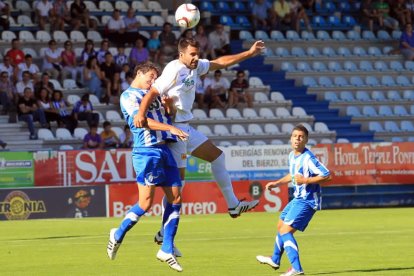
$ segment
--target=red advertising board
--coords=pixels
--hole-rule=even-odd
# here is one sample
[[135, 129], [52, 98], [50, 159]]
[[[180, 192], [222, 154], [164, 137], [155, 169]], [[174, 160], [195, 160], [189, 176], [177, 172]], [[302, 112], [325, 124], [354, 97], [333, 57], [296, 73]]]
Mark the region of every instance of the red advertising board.
[[[194, 182], [187, 183], [183, 191], [183, 197], [182, 214], [190, 215], [193, 214], [204, 214], [227, 213], [227, 206], [223, 197], [216, 183], [214, 182]], [[245, 198], [249, 200], [253, 198], [260, 199], [260, 204], [253, 210], [259, 212], [276, 212], [282, 210], [288, 202], [288, 191], [287, 186], [275, 189], [271, 191], [265, 190], [265, 185], [268, 181], [234, 181], [233, 185], [235, 193], [239, 198]], [[123, 217], [128, 210], [138, 201], [138, 188], [136, 184], [122, 184], [120, 185], [108, 185], [107, 210], [107, 216], [114, 217]], [[162, 211], [160, 203], [163, 194], [161, 189], [157, 189], [152, 209], [146, 214], [150, 216], [160, 216]]]
[[411, 184], [414, 182], [413, 178], [414, 174], [414, 152], [413, 143], [354, 143], [350, 144], [343, 144], [321, 145], [312, 148], [312, 150], [327, 167], [331, 171], [333, 179], [327, 185], [340, 185], [381, 184]]

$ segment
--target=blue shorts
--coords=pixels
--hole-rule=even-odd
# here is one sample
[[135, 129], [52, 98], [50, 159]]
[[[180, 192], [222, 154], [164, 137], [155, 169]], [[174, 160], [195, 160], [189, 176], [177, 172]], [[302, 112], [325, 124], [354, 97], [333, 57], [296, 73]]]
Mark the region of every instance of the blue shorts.
[[133, 149], [132, 154], [133, 166], [135, 170], [137, 183], [143, 185], [172, 186], [181, 186], [181, 181], [179, 171], [176, 163], [167, 145], [158, 145], [150, 147], [141, 147]]
[[306, 201], [302, 199], [297, 199], [295, 198], [288, 203], [288, 204], [283, 210], [280, 216], [280, 218], [285, 224], [289, 225], [295, 229], [303, 232], [306, 228], [313, 216], [316, 211]]

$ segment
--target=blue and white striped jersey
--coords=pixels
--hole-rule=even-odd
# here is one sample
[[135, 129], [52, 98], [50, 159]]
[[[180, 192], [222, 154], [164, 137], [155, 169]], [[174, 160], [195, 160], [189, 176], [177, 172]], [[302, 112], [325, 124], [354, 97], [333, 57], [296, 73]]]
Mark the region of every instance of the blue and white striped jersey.
[[292, 179], [292, 183], [294, 186], [294, 197], [299, 199], [303, 199], [307, 201], [315, 209], [321, 209], [321, 189], [319, 184], [308, 184], [296, 185], [294, 179], [294, 175], [299, 174], [305, 177], [324, 176], [328, 176], [330, 173], [328, 169], [321, 163], [309, 149], [305, 148], [303, 152], [299, 155], [295, 156], [293, 150], [289, 155], [289, 169]]
[[[133, 147], [148, 147], [159, 143], [163, 141], [177, 141], [176, 136], [167, 131], [156, 131], [143, 128], [139, 128], [135, 127], [133, 121], [135, 116], [138, 112], [142, 99], [148, 91], [136, 88], [130, 87], [121, 94], [120, 101], [120, 106], [126, 122], [129, 126], [134, 137]], [[161, 102], [161, 98], [157, 97], [148, 109], [147, 117], [162, 123], [171, 124], [171, 119], [165, 112], [164, 108]]]

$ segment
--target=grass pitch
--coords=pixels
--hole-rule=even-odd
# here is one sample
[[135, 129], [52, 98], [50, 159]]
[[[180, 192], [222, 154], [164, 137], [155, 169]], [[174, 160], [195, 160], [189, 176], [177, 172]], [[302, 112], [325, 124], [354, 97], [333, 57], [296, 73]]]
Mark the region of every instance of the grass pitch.
[[[153, 241], [153, 236], [158, 229], [160, 218], [144, 217], [128, 234], [119, 250], [116, 261], [110, 261], [106, 255], [106, 246], [110, 228], [118, 226], [120, 218], [61, 219], [18, 221], [0, 221], [0, 275], [169, 275], [177, 273], [155, 258], [158, 247]], [[414, 208], [385, 209], [328, 210], [317, 213], [305, 232], [295, 234], [299, 245], [302, 264], [307, 275], [414, 275]], [[184, 270], [182, 274], [193, 275], [278, 275], [288, 269], [289, 265], [287, 258], [283, 256], [280, 270], [276, 271], [265, 265], [261, 265], [254, 259], [257, 254], [272, 255], [275, 230], [278, 214], [264, 213], [247, 213], [235, 220], [226, 215], [194, 216], [182, 216], [176, 243], [185, 257], [179, 259]]]

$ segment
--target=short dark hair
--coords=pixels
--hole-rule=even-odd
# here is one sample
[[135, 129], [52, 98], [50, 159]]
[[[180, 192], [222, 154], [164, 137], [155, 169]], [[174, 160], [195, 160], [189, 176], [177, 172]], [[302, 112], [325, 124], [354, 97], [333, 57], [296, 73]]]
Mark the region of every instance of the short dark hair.
[[86, 93], [82, 95], [81, 100], [82, 101], [89, 101], [89, 95], [90, 94]]
[[32, 55], [28, 54], [26, 54], [25, 57], [25, 59], [30, 58], [32, 58]]
[[103, 128], [104, 128], [111, 125], [112, 124], [108, 121], [104, 121], [103, 124]]
[[215, 70], [214, 74], [222, 74], [221, 70]]
[[150, 62], [144, 62], [146, 63], [141, 63], [135, 66], [133, 76], [134, 77], [136, 76], [138, 72], [140, 72], [144, 74], [152, 70], [155, 70], [158, 77], [160, 74], [160, 72], [157, 66], [154, 64]]
[[292, 130], [292, 134], [294, 130], [303, 131], [301, 132], [305, 133], [306, 137], [308, 137], [309, 133], [306, 127], [301, 124], [296, 125]]
[[185, 38], [185, 37], [180, 39], [178, 45], [178, 49], [180, 52], [185, 50], [188, 46], [191, 46], [196, 48], [200, 48], [200, 44], [199, 43], [196, 39], [192, 38]]

